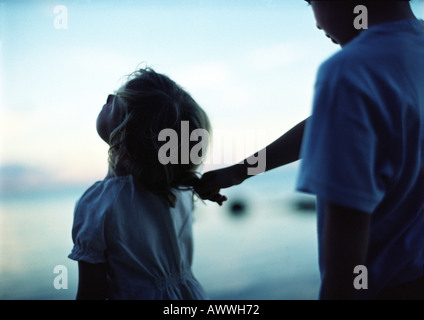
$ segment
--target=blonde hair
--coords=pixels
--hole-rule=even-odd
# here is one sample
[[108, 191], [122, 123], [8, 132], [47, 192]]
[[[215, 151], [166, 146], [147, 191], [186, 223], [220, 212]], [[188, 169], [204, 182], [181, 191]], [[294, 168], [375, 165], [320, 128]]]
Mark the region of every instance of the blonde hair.
[[[172, 129], [180, 133], [182, 121], [188, 121], [190, 134], [193, 130], [200, 129], [211, 130], [209, 118], [204, 111], [186, 91], [165, 75], [157, 73], [151, 68], [138, 70], [129, 76], [129, 81], [116, 92], [115, 102], [126, 111], [121, 123], [110, 135], [109, 163], [111, 170], [115, 173], [121, 169], [125, 172], [133, 175], [135, 181], [141, 183], [150, 191], [164, 197], [168, 202], [170, 206], [175, 206], [176, 197], [172, 189], [189, 188], [197, 179], [197, 170], [199, 165], [194, 163], [190, 160], [188, 164], [162, 164], [158, 158], [158, 151], [164, 143], [159, 141], [158, 136], [163, 129]], [[177, 147], [181, 152], [181, 138]], [[190, 142], [190, 151], [193, 146], [195, 142]]]

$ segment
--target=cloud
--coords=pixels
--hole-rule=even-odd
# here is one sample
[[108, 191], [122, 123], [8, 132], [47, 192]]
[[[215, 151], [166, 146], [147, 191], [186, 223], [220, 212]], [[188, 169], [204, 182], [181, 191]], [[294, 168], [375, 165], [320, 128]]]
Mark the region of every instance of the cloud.
[[187, 67], [176, 69], [172, 76], [174, 80], [185, 88], [201, 106], [205, 108], [208, 113], [214, 114], [218, 117], [227, 116], [232, 112], [237, 112], [241, 109], [243, 110], [250, 102], [252, 98], [252, 91], [248, 84], [246, 84], [240, 76], [236, 65], [231, 65], [224, 61], [205, 61], [204, 63], [194, 64]]
[[5, 164], [0, 166], [0, 196], [4, 197], [24, 195], [37, 194], [37, 195], [48, 192], [59, 192], [68, 190], [72, 190], [76, 188], [80, 189], [90, 183], [90, 181], [79, 179], [80, 180], [65, 179], [61, 176], [61, 172], [54, 170], [50, 170], [40, 166], [33, 166], [18, 162]]
[[[90, 70], [90, 73], [94, 73], [99, 72], [103, 73], [110, 70], [114, 71], [118, 70], [121, 72], [125, 71], [128, 67], [128, 56], [124, 56], [120, 53], [116, 52], [109, 48], [98, 48], [93, 46], [91, 47], [75, 46], [65, 55], [62, 56], [64, 60], [75, 68], [79, 68], [83, 70]], [[130, 73], [133, 70], [129, 70]]]
[[285, 66], [298, 62], [304, 59], [307, 51], [304, 44], [298, 44], [292, 42], [288, 43], [282, 43], [274, 44], [269, 46], [258, 48], [252, 51], [247, 54], [245, 60], [248, 65], [253, 68], [257, 70], [263, 71], [275, 68], [279, 68]]
[[42, 188], [49, 184], [49, 174], [43, 170], [39, 168], [26, 166], [22, 164], [16, 163], [11, 164], [7, 164], [0, 167], [0, 195], [10, 195], [27, 192], [31, 190], [34, 190]]
[[208, 88], [223, 84], [230, 83], [232, 78], [232, 73], [231, 68], [224, 63], [220, 62], [205, 62], [205, 63], [194, 65], [184, 69], [180, 73], [178, 77], [179, 81], [183, 84], [183, 86], [195, 89], [200, 88]]

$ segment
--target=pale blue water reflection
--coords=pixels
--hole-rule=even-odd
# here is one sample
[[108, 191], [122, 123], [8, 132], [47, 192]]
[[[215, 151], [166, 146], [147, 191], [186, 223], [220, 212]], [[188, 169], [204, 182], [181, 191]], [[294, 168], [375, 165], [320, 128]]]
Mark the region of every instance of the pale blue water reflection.
[[[212, 299], [316, 299], [319, 282], [316, 251], [315, 216], [314, 212], [302, 212], [295, 209], [293, 202], [298, 197], [293, 192], [296, 171], [292, 168], [282, 168], [247, 181], [237, 188], [225, 190], [230, 200], [223, 208], [211, 203], [204, 204], [197, 202], [194, 227], [195, 243], [194, 272]], [[68, 259], [67, 256], [72, 246], [71, 233], [73, 205], [84, 189], [71, 192], [11, 199], [2, 199], [0, 219], [1, 226], [0, 299], [74, 299], [77, 287], [77, 267], [75, 262]], [[56, 290], [53, 285], [54, 278], [58, 275], [53, 272], [55, 265], [65, 265], [68, 270], [68, 289]], [[230, 214], [231, 201], [243, 201], [246, 210], [245, 214], [235, 217]]]

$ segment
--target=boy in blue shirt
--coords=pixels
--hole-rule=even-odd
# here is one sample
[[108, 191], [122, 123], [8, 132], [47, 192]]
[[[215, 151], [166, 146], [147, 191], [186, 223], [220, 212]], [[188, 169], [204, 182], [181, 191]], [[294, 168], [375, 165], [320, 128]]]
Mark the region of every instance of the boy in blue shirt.
[[[303, 158], [297, 187], [301, 191], [316, 194], [317, 200], [319, 262], [322, 283], [320, 293], [320, 299], [424, 299], [424, 56], [424, 25], [412, 13], [409, 1], [310, 1], [318, 26], [333, 41], [344, 48], [322, 64], [317, 75], [312, 116], [295, 127], [267, 148], [267, 170]], [[248, 178], [246, 162], [205, 174], [197, 188], [203, 198], [222, 203], [226, 198], [219, 193], [219, 189], [238, 184]], [[366, 5], [368, 29], [356, 29], [354, 9], [360, 4]], [[355, 282], [357, 266], [365, 270], [359, 287]]]

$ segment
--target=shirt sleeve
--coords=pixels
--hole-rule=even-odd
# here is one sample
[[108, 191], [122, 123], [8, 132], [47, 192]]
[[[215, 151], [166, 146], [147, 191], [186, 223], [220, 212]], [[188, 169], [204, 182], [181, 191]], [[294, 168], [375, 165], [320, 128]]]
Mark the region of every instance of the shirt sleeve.
[[73, 260], [79, 261], [83, 261], [94, 264], [106, 262], [105, 220], [110, 209], [110, 202], [108, 199], [105, 188], [98, 184], [88, 190], [80, 199], [77, 203], [74, 212], [74, 221], [72, 231], [72, 238], [74, 245], [72, 250], [68, 257]]
[[311, 193], [327, 201], [371, 214], [383, 198], [385, 192], [379, 169], [378, 139], [375, 120], [379, 117], [373, 105], [372, 99], [362, 89], [346, 84], [340, 83], [333, 85], [322, 82], [316, 85], [312, 115], [307, 124], [301, 154], [302, 161], [297, 185], [297, 189], [304, 192]]

